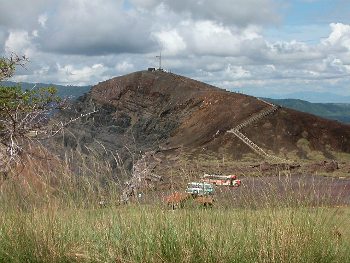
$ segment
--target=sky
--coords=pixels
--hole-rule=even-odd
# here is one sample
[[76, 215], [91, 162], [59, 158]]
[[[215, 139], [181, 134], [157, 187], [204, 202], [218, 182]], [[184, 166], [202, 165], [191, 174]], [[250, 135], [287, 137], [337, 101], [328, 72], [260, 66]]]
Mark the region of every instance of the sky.
[[158, 65], [156, 57], [162, 51], [163, 67], [175, 73], [199, 80], [228, 90], [266, 97], [286, 97], [303, 93], [316, 94], [321, 93], [329, 97], [350, 96], [350, 0], [175, 0], [0, 0], [0, 56], [8, 56], [12, 53], [27, 56], [30, 61], [25, 68], [18, 68], [14, 81], [51, 83], [67, 85], [92, 85], [111, 78]]

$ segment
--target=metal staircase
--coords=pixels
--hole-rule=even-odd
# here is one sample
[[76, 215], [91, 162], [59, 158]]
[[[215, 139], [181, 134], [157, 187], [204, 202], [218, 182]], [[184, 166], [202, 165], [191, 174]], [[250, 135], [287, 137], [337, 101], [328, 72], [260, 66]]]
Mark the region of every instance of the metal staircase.
[[244, 121], [235, 127], [227, 131], [227, 133], [232, 133], [237, 137], [255, 152], [260, 156], [280, 162], [289, 162], [288, 160], [266, 153], [262, 148], [257, 145], [242, 133], [239, 130], [248, 125], [265, 117], [270, 114], [271, 114], [277, 110], [280, 107], [263, 101], [271, 106], [273, 106], [256, 114], [255, 114]]
[[238, 130], [239, 129], [234, 128], [226, 132], [231, 133], [232, 133], [238, 137], [240, 139], [248, 146], [258, 154], [264, 157], [266, 157], [268, 155], [263, 149], [258, 146], [247, 137]]
[[239, 130], [246, 126], [250, 125], [252, 123], [261, 119], [270, 114], [271, 114], [276, 111], [279, 107], [280, 106], [273, 105], [273, 107], [269, 108], [258, 113], [247, 119], [231, 130], [235, 129], [238, 130]]

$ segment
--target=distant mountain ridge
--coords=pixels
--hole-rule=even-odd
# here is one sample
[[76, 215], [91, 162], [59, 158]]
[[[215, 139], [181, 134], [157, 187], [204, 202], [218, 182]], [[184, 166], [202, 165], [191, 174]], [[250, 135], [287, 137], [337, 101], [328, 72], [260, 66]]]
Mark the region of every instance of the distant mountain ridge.
[[[275, 104], [277, 104], [289, 108], [300, 111], [313, 114], [325, 118], [335, 120], [345, 123], [350, 123], [350, 98], [346, 101], [347, 97], [343, 97], [343, 100], [349, 103], [313, 103], [305, 100], [297, 99], [277, 99], [263, 98]], [[0, 86], [15, 86], [20, 84], [24, 89], [32, 89], [35, 85], [39, 88], [40, 87], [55, 86], [58, 91], [58, 96], [62, 97], [70, 97], [75, 99], [81, 96], [90, 91], [91, 86], [76, 86], [70, 85], [66, 86], [54, 84], [36, 83], [30, 83], [24, 82], [20, 83], [8, 81], [0, 82]]]
[[350, 103], [350, 96], [339, 95], [334, 93], [326, 92], [317, 92], [306, 91], [302, 92], [299, 92], [291, 93], [284, 95], [276, 94], [267, 96], [274, 99], [294, 99], [307, 101], [313, 103]]
[[350, 123], [350, 103], [313, 103], [306, 101], [298, 99], [265, 99], [275, 104], [296, 110], [304, 112], [309, 113], [329, 119], [337, 120], [346, 123]]
[[77, 98], [88, 92], [91, 88], [91, 86], [79, 86], [69, 85], [67, 86], [55, 84], [36, 83], [18, 82], [6, 81], [2, 81], [1, 83], [0, 81], [0, 86], [15, 86], [20, 85], [24, 89], [31, 89], [35, 86], [37, 88], [52, 86], [56, 87], [57, 89], [57, 95], [63, 98], [66, 97]]

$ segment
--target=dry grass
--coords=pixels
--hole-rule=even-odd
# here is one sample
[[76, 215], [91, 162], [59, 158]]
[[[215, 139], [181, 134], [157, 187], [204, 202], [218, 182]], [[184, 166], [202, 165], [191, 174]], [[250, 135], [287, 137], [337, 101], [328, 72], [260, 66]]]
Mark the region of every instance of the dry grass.
[[119, 208], [111, 207], [103, 209], [68, 209], [62, 210], [53, 208], [22, 213], [15, 212], [0, 215], [0, 262], [7, 262], [200, 262], [349, 262], [350, 258], [348, 233], [344, 232], [346, 218], [349, 214], [349, 210], [292, 208], [276, 209], [232, 209], [228, 210], [216, 209], [209, 210], [199, 209], [188, 209], [172, 211], [154, 207], [131, 206]]
[[[303, 197], [294, 189], [290, 189], [290, 195], [283, 199], [279, 198], [273, 186], [265, 189], [259, 199], [253, 200], [248, 194], [237, 199], [239, 206], [233, 206], [229, 203], [222, 205], [216, 205], [211, 210], [189, 205], [183, 209], [173, 211], [161, 204], [145, 205], [138, 204], [122, 206], [118, 204], [119, 186], [115, 181], [113, 172], [107, 164], [87, 162], [84, 158], [83, 168], [75, 174], [66, 165], [58, 166], [53, 170], [40, 173], [41, 168], [37, 166], [36, 172], [42, 182], [41, 188], [28, 188], [28, 184], [19, 184], [15, 176], [2, 185], [0, 196], [0, 262], [350, 262], [350, 237], [348, 221], [350, 211], [349, 207], [339, 208], [322, 207], [323, 203], [318, 202], [316, 207]], [[100, 208], [98, 203], [102, 196], [107, 206]]]

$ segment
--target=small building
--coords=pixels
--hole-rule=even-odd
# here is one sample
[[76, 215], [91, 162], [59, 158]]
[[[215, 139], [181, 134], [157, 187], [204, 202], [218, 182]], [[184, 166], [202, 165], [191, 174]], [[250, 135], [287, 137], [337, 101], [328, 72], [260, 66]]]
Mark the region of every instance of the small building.
[[148, 71], [153, 72], [157, 70], [154, 68], [150, 68], [152, 67], [148, 68]]

